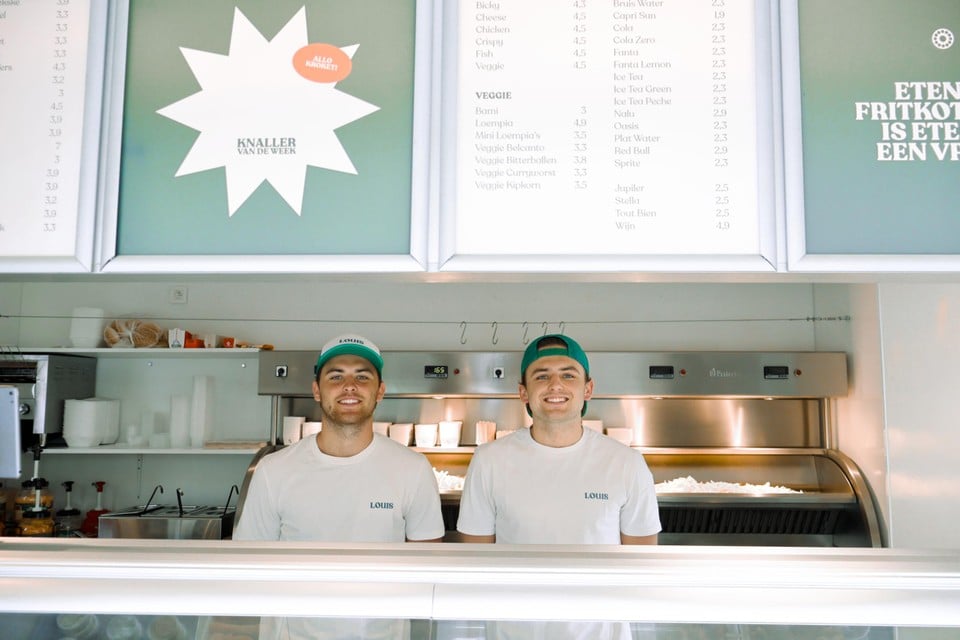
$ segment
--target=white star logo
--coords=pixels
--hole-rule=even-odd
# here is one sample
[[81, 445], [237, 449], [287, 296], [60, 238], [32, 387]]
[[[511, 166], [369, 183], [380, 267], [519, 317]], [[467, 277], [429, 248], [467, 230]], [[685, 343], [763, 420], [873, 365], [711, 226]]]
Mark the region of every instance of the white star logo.
[[[201, 132], [176, 173], [177, 177], [225, 166], [229, 217], [233, 214], [266, 179], [296, 213], [301, 215], [307, 165], [353, 174], [358, 172], [334, 132], [337, 128], [377, 111], [379, 107], [335, 89], [336, 79], [326, 70], [337, 67], [329, 58], [311, 57], [306, 64], [327, 73], [326, 83], [295, 67], [294, 55], [303, 49], [320, 48], [335, 53], [349, 64], [359, 45], [337, 48], [330, 45], [308, 45], [305, 7], [301, 8], [272, 40], [268, 41], [239, 9], [235, 10], [229, 53], [225, 55], [181, 47], [182, 54], [201, 87], [200, 91], [161, 109], [156, 113]], [[342, 65], [349, 73], [350, 64]]]

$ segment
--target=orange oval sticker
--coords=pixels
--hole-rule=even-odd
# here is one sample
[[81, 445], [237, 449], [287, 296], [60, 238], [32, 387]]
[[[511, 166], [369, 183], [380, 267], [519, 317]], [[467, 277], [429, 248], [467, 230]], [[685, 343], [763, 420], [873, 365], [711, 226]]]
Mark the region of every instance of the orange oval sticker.
[[308, 80], [320, 83], [333, 83], [344, 79], [350, 74], [352, 67], [352, 62], [349, 56], [341, 49], [333, 45], [322, 43], [313, 43], [300, 48], [293, 57], [293, 63], [295, 71]]

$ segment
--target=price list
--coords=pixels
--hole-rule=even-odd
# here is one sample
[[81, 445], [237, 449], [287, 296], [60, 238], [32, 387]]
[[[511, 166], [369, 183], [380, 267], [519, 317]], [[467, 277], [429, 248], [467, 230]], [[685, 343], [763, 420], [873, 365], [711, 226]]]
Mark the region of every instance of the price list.
[[753, 0], [532, 0], [517, 1], [479, 0], [459, 5], [456, 102], [456, 254], [716, 255], [755, 254], [759, 251], [756, 50], [756, 13]]
[[69, 257], [75, 255], [80, 185], [80, 163], [82, 148], [90, 0], [0, 0], [0, 138], [3, 170], [0, 174], [0, 257]]

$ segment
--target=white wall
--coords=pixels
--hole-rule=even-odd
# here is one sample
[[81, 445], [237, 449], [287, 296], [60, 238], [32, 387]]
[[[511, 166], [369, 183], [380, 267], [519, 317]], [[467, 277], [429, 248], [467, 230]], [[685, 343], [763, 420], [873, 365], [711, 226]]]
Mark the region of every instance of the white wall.
[[857, 285], [817, 285], [815, 292], [815, 311], [817, 316], [826, 319], [816, 322], [816, 350], [848, 352], [849, 395], [836, 401], [836, 421], [839, 426], [835, 446], [857, 462], [873, 491], [886, 523], [891, 521], [887, 476], [888, 471], [883, 409], [883, 366], [880, 350], [881, 335], [878, 309], [879, 305], [876, 285], [861, 284]]
[[891, 511], [894, 515], [891, 531], [891, 546], [918, 548], [959, 548], [960, 539], [957, 533], [960, 510], [960, 412], [957, 407], [960, 385], [960, 284], [884, 284], [879, 287], [879, 314], [882, 331], [882, 341], [886, 427], [889, 452], [889, 486]]
[[[452, 349], [487, 350], [494, 348], [492, 322], [498, 322], [498, 349], [522, 350], [522, 322], [529, 322], [529, 336], [542, 332], [541, 322], [549, 322], [549, 331], [557, 331], [561, 323], [590, 350], [701, 348], [813, 349], [814, 324], [803, 320], [812, 314], [813, 284], [600, 284], [547, 281], [535, 283], [432, 283], [361, 279], [344, 283], [301, 278], [271, 281], [205, 280], [188, 283], [188, 304], [169, 304], [167, 296], [171, 282], [135, 281], [34, 282], [22, 284], [22, 314], [37, 317], [21, 324], [18, 339], [21, 347], [66, 345], [71, 311], [76, 306], [103, 307], [109, 317], [137, 317], [155, 320], [164, 327], [179, 325], [194, 332], [214, 331], [254, 343], [270, 343], [281, 349], [313, 349], [344, 330], [363, 333], [387, 349]], [[468, 322], [465, 345], [460, 343], [462, 321]], [[0, 333], [9, 321], [0, 319]]]
[[0, 349], [13, 345], [18, 345], [20, 337], [20, 299], [22, 288], [20, 284], [0, 282]]

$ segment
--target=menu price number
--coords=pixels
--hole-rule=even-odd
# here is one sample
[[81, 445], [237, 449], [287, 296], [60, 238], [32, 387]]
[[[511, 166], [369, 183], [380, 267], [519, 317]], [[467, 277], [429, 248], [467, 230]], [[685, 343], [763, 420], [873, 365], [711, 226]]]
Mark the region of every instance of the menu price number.
[[587, 7], [587, 0], [573, 0], [572, 5], [574, 9], [572, 16], [572, 28], [573, 38], [572, 42], [574, 46], [571, 52], [573, 60], [572, 65], [574, 70], [579, 71], [584, 71], [588, 69], [587, 60], [588, 51], [587, 26], [588, 12], [586, 11]]
[[586, 105], [580, 105], [577, 109], [577, 113], [572, 123], [572, 133], [573, 137], [572, 148], [572, 168], [573, 186], [575, 190], [586, 190], [588, 186], [588, 142], [588, 120], [587, 115], [588, 109]]
[[[711, 0], [712, 10], [710, 36], [710, 57], [712, 77], [711, 90], [711, 115], [713, 139], [712, 154], [712, 163], [716, 177], [721, 179], [728, 169], [730, 160], [727, 70], [727, 27], [726, 0]], [[714, 227], [720, 231], [730, 230], [730, 205], [729, 182], [716, 182], [714, 186]]]
[[64, 118], [66, 74], [69, 70], [68, 56], [71, 42], [70, 33], [70, 0], [56, 0], [56, 8], [54, 14], [53, 32], [50, 39], [52, 60], [50, 68], [53, 73], [50, 77], [51, 98], [47, 111], [48, 137], [50, 142], [44, 175], [40, 228], [44, 234], [56, 233], [58, 228], [58, 194], [61, 188], [60, 180], [61, 174], [60, 168]]
[[[571, 124], [572, 141], [571, 156], [573, 188], [578, 191], [584, 191], [588, 189], [588, 122], [587, 113], [589, 108], [585, 105], [580, 105], [575, 108], [575, 114]], [[573, 69], [578, 72], [586, 72], [588, 68], [587, 61], [588, 51], [587, 20], [588, 22], [587, 0], [573, 0], [572, 28], [574, 49], [572, 49]]]
[[725, 183], [718, 183], [714, 185], [714, 217], [717, 221], [715, 227], [719, 230], [726, 230], [730, 229], [730, 223], [729, 218], [731, 213], [730, 209], [729, 184]]

